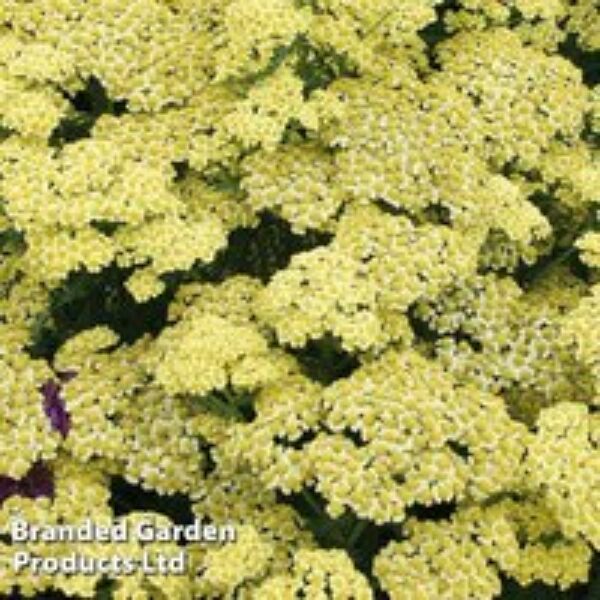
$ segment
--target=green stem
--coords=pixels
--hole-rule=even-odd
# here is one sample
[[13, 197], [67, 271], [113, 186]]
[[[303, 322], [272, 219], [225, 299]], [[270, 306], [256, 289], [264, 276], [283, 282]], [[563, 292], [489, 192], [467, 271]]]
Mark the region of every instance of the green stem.
[[554, 258], [548, 262], [535, 273], [533, 277], [529, 283], [531, 285], [544, 276], [552, 269], [566, 261], [570, 257], [578, 251], [577, 247], [571, 246]]
[[369, 522], [364, 520], [359, 520], [354, 526], [349, 535], [347, 541], [346, 548], [350, 549], [354, 547], [356, 543], [369, 525]]
[[528, 287], [532, 285], [538, 280], [545, 275], [553, 268], [563, 263], [579, 251], [576, 245], [578, 239], [587, 232], [595, 230], [598, 224], [598, 218], [597, 209], [592, 209], [585, 220], [580, 226], [570, 240], [567, 248], [556, 256], [552, 258], [538, 270], [533, 275], [528, 283]]
[[303, 489], [301, 493], [302, 496], [311, 508], [319, 517], [323, 518], [326, 516], [323, 510], [318, 503], [313, 493], [309, 490]]
[[237, 420], [243, 421], [244, 417], [241, 413], [235, 406], [233, 403], [227, 402], [224, 401], [213, 394], [210, 394], [205, 400], [205, 401], [209, 408], [213, 408], [217, 412], [224, 414]]

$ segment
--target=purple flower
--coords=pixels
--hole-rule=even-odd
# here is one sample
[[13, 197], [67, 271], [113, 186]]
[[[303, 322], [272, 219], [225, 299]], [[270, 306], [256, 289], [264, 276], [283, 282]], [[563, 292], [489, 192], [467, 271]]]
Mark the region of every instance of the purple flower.
[[41, 386], [40, 390], [44, 397], [43, 406], [45, 414], [49, 418], [52, 428], [60, 432], [63, 438], [67, 436], [70, 428], [71, 422], [70, 416], [66, 409], [64, 401], [60, 394], [61, 386], [52, 380], [48, 380]]
[[43, 463], [37, 462], [32, 466], [24, 477], [19, 480], [6, 476], [0, 476], [0, 505], [11, 496], [18, 495], [29, 498], [52, 497], [54, 493], [54, 480], [52, 471]]
[[52, 471], [42, 462], [37, 462], [31, 468], [25, 476], [19, 483], [18, 490], [19, 494], [28, 498], [49, 497], [53, 496], [54, 492], [54, 480]]
[[18, 482], [10, 477], [4, 476], [0, 476], [0, 505], [8, 498], [14, 495], [18, 492]]

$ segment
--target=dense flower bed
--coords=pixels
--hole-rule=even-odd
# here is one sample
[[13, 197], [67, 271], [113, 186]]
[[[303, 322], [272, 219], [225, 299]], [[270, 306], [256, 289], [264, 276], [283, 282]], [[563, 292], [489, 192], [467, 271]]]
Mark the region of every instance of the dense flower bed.
[[[458, 600], [521, 597], [599, 598], [600, 502], [600, 173], [597, 160], [600, 129], [600, 17], [595, 0], [1, 0], [0, 13], [0, 590], [6, 597], [326, 599]], [[130, 556], [178, 550], [176, 541], [16, 542], [7, 533], [14, 518], [49, 525], [85, 522], [138, 524], [153, 515], [165, 526], [198, 521], [236, 526], [236, 540], [218, 544], [188, 543], [185, 574], [35, 572], [14, 568], [14, 552], [56, 559], [77, 551], [100, 560], [126, 550]]]

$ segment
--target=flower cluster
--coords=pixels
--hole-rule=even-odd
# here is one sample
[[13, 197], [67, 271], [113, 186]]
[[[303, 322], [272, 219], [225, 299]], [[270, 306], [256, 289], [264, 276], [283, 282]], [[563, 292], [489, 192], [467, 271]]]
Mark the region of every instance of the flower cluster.
[[[12, 543], [0, 535], [0, 594], [44, 598], [54, 590], [77, 598], [301, 598], [425, 600], [492, 600], [506, 585], [584, 589], [600, 546], [600, 375], [599, 90], [597, 83], [598, 15], [593, 0], [99, 0], [0, 1], [0, 530], [16, 515], [35, 523], [128, 522], [151, 517], [166, 525], [194, 517], [213, 523], [234, 522], [238, 537], [228, 545], [184, 544], [190, 567], [184, 575], [35, 573], [5, 569], [15, 549], [58, 558], [80, 548], [75, 544]], [[93, 557], [178, 550], [176, 543], [85, 544]]]

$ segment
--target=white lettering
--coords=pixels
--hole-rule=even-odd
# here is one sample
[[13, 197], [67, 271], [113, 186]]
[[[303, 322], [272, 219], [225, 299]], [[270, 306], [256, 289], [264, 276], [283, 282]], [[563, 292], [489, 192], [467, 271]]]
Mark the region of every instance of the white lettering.
[[27, 552], [16, 552], [13, 557], [13, 569], [18, 572], [26, 567], [30, 562], [31, 555]]
[[143, 521], [138, 524], [136, 534], [136, 540], [144, 542], [150, 542], [154, 541], [155, 537], [155, 531], [154, 524], [149, 521]]
[[11, 537], [13, 542], [21, 542], [28, 541], [30, 535], [29, 528], [29, 524], [25, 520], [19, 519], [13, 519], [11, 522]]

